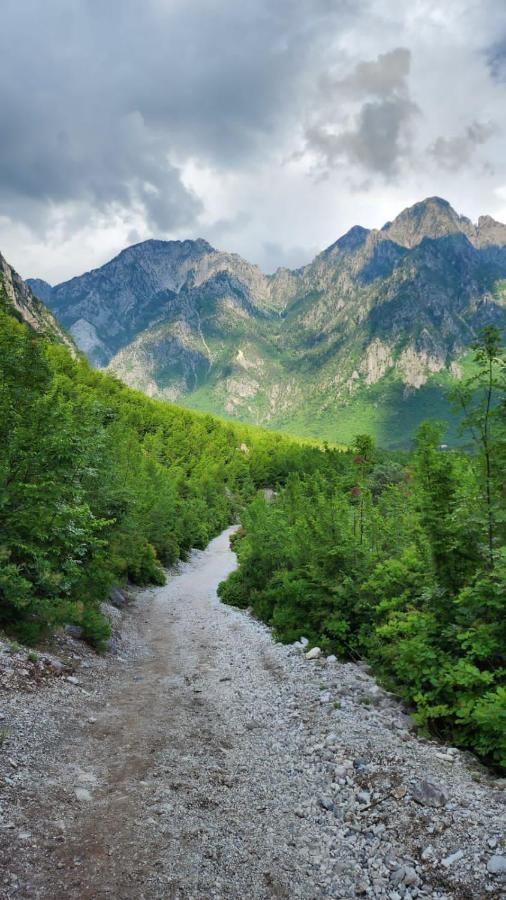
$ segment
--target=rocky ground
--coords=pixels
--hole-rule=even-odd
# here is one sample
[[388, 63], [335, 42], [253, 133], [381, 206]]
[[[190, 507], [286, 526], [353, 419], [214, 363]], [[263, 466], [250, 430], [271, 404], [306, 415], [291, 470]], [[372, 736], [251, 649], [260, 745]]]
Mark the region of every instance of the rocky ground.
[[275, 645], [268, 629], [245, 614], [223, 606], [216, 599], [215, 586], [236, 564], [225, 532], [203, 552], [196, 552], [162, 588], [139, 592], [135, 602], [123, 611], [115, 651], [101, 659], [68, 636], [38, 659], [13, 646], [0, 652], [0, 794], [0, 898], [122, 898], [304, 898], [489, 898], [506, 897], [506, 857], [503, 843], [506, 781], [496, 779], [465, 753], [417, 738], [399, 704], [377, 686], [364, 668], [321, 658], [307, 660], [303, 648]]

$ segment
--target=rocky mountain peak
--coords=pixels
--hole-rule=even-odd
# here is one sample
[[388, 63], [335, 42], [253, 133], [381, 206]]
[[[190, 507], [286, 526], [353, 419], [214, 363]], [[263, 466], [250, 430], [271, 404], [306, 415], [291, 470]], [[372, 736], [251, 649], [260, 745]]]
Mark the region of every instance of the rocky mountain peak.
[[[425, 413], [428, 396], [440, 405], [444, 419], [446, 378], [459, 376], [459, 360], [482, 326], [493, 321], [503, 328], [506, 321], [506, 226], [485, 215], [475, 225], [440, 197], [430, 197], [410, 207], [379, 230], [355, 226], [305, 266], [296, 270], [281, 268], [269, 276], [234, 253], [216, 250], [205, 240], [169, 241], [150, 240], [130, 247], [102, 267], [51, 289], [48, 304], [95, 366], [108, 366], [128, 383], [153, 395], [259, 423], [297, 428], [334, 439], [337, 432], [354, 436], [353, 398], [370, 405], [371, 421], [391, 422], [381, 435], [385, 444], [397, 440], [390, 425], [408, 433]], [[392, 414], [377, 411], [376, 400], [384, 391]]]
[[363, 246], [370, 232], [369, 230], [357, 224], [351, 228], [332, 245], [323, 251], [323, 256], [333, 255], [337, 252], [353, 252]]
[[172, 240], [149, 239], [130, 246], [121, 251], [115, 259], [130, 258], [132, 257], [137, 258], [162, 254], [166, 256], [177, 257], [183, 257], [192, 256], [196, 258], [216, 251], [205, 239], [197, 238], [198, 239]]
[[382, 234], [401, 246], [412, 248], [419, 244], [424, 238], [437, 239], [451, 234], [462, 233], [471, 239], [474, 235], [475, 228], [468, 218], [458, 215], [448, 201], [436, 196], [428, 198], [405, 209], [391, 222], [386, 223], [381, 230]]
[[501, 247], [506, 245], [506, 225], [494, 219], [488, 215], [479, 216], [477, 227], [477, 242], [479, 246], [497, 246]]
[[35, 278], [28, 281], [29, 286], [33, 292], [39, 299], [45, 303], [48, 303], [52, 290], [52, 285], [43, 279]]

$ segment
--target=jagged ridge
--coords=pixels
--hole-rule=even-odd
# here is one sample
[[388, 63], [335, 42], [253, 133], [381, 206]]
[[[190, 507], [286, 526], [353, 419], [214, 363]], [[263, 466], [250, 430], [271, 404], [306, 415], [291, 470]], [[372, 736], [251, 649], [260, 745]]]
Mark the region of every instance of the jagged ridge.
[[280, 269], [270, 277], [236, 255], [217, 251], [205, 241], [149, 241], [128, 248], [105, 266], [51, 289], [42, 284], [48, 303], [95, 365], [109, 365], [122, 379], [150, 394], [251, 421], [341, 438], [359, 407], [376, 419], [379, 400], [399, 431], [399, 442], [404, 443], [413, 407], [425, 415], [425, 399], [433, 388], [439, 392], [445, 379], [458, 377], [462, 359], [479, 328], [488, 322], [506, 325], [506, 226], [482, 215], [476, 225], [456, 213], [447, 201], [436, 197], [417, 203], [377, 231], [356, 226], [300, 270]]

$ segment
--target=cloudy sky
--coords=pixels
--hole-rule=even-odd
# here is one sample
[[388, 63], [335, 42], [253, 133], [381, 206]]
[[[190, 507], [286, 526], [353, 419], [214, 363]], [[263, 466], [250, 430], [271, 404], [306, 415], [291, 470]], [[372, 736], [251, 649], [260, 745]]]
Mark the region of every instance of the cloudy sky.
[[42, 0], [2, 0], [0, 40], [0, 250], [23, 276], [41, 276], [54, 283], [103, 263], [126, 245], [150, 237], [177, 238], [203, 236], [219, 248], [237, 251], [269, 272], [279, 265], [300, 266], [354, 224], [380, 226], [407, 205], [438, 193], [471, 218], [487, 212], [506, 222], [506, 4], [503, 0], [353, 0]]

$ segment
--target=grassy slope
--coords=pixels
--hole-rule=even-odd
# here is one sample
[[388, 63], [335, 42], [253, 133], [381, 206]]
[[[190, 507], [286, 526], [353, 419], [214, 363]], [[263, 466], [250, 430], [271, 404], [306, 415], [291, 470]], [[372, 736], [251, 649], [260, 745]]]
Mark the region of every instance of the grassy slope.
[[[374, 436], [379, 445], [387, 449], [406, 449], [410, 447], [416, 429], [421, 422], [430, 418], [448, 422], [448, 430], [444, 440], [451, 446], [463, 443], [459, 433], [459, 421], [448, 399], [448, 391], [455, 382], [447, 375], [439, 374], [432, 378], [421, 388], [404, 397], [404, 386], [397, 381], [385, 378], [369, 389], [360, 391], [345, 405], [329, 401], [314, 395], [299, 410], [287, 415], [274, 416], [265, 427], [316, 440], [340, 444], [349, 444], [356, 433], [369, 433]], [[191, 408], [224, 416], [224, 411], [214, 391], [212, 384], [205, 384], [184, 399], [184, 404]], [[241, 419], [255, 424], [260, 421], [262, 410], [262, 402], [255, 405], [253, 415], [248, 415], [241, 411]], [[470, 365], [465, 359], [463, 368], [467, 371]]]

